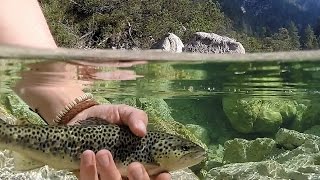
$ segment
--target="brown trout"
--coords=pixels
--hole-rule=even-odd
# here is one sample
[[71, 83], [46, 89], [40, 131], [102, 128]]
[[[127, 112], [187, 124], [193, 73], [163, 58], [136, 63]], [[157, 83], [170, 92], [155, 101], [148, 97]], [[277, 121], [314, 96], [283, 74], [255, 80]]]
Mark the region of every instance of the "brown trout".
[[143, 164], [150, 175], [178, 170], [198, 164], [205, 159], [205, 150], [198, 145], [190, 141], [177, 136], [161, 132], [153, 131], [148, 131], [147, 135], [143, 138], [135, 136], [128, 127], [110, 124], [92, 124], [68, 126], [22, 125], [11, 125], [6, 123], [0, 119], [0, 148], [12, 150], [38, 163], [34, 166], [15, 168], [18, 170], [28, 170], [47, 165], [56, 169], [62, 169], [72, 171], [79, 171], [80, 157], [85, 150], [91, 150], [96, 152], [102, 149], [108, 149], [112, 154], [116, 165], [123, 177], [127, 176], [127, 166], [132, 162], [139, 162]]

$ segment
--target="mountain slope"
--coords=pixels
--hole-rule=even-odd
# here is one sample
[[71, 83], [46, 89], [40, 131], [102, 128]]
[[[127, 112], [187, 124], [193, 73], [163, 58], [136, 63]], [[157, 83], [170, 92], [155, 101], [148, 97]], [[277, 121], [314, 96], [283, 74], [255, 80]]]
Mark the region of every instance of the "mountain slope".
[[267, 31], [275, 32], [281, 27], [285, 27], [292, 21], [296, 24], [299, 30], [301, 30], [309, 24], [314, 25], [316, 22], [318, 16], [320, 16], [320, 0], [219, 0], [220, 3], [225, 14], [231, 18], [234, 22], [236, 27], [244, 29], [246, 32], [251, 33], [258, 31], [260, 31], [262, 27], [265, 27]]

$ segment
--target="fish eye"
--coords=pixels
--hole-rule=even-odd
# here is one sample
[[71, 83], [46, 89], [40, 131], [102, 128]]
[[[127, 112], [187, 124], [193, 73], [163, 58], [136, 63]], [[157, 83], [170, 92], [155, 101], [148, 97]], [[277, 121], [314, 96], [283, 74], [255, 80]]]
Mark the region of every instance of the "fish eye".
[[185, 146], [181, 146], [181, 149], [184, 151], [188, 151], [190, 148], [191, 147]]

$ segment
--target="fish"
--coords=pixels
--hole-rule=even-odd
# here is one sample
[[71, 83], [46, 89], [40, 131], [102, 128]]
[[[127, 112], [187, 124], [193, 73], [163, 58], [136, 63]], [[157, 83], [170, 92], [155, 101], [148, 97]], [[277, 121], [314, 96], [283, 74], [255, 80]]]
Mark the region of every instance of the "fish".
[[132, 162], [139, 162], [144, 165], [149, 175], [155, 175], [164, 172], [170, 172], [196, 165], [203, 161], [206, 157], [206, 152], [204, 148], [182, 137], [158, 131], [148, 131], [145, 137], [139, 137], [133, 134], [127, 126], [104, 123], [99, 123], [104, 120], [93, 117], [83, 121], [84, 123], [72, 126], [62, 125], [38, 125], [34, 124], [20, 125], [11, 125], [0, 119], [0, 148], [10, 150], [17, 153], [24, 162], [15, 162], [15, 169], [18, 171], [23, 171], [35, 169], [47, 165], [57, 170], [67, 170], [73, 172], [79, 172], [81, 154], [86, 150], [91, 150], [96, 153], [100, 150], [105, 149], [110, 151], [121, 176], [127, 177], [127, 166]]

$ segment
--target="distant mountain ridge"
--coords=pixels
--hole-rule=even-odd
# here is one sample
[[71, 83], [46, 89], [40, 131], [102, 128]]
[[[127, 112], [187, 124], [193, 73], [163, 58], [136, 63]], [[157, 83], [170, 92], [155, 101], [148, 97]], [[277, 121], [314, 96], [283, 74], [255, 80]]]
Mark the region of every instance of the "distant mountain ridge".
[[233, 20], [236, 26], [244, 29], [247, 33], [255, 32], [264, 27], [269, 31], [274, 32], [278, 30], [278, 28], [287, 26], [292, 20], [300, 30], [304, 28], [309, 24], [314, 25], [320, 15], [320, 0], [218, 0], [221, 5], [223, 12]]
[[319, 11], [318, 7], [319, 9], [320, 7], [320, 1], [318, 0], [288, 0], [288, 2], [291, 2], [300, 7], [304, 10], [307, 11], [309, 10], [314, 11]]

